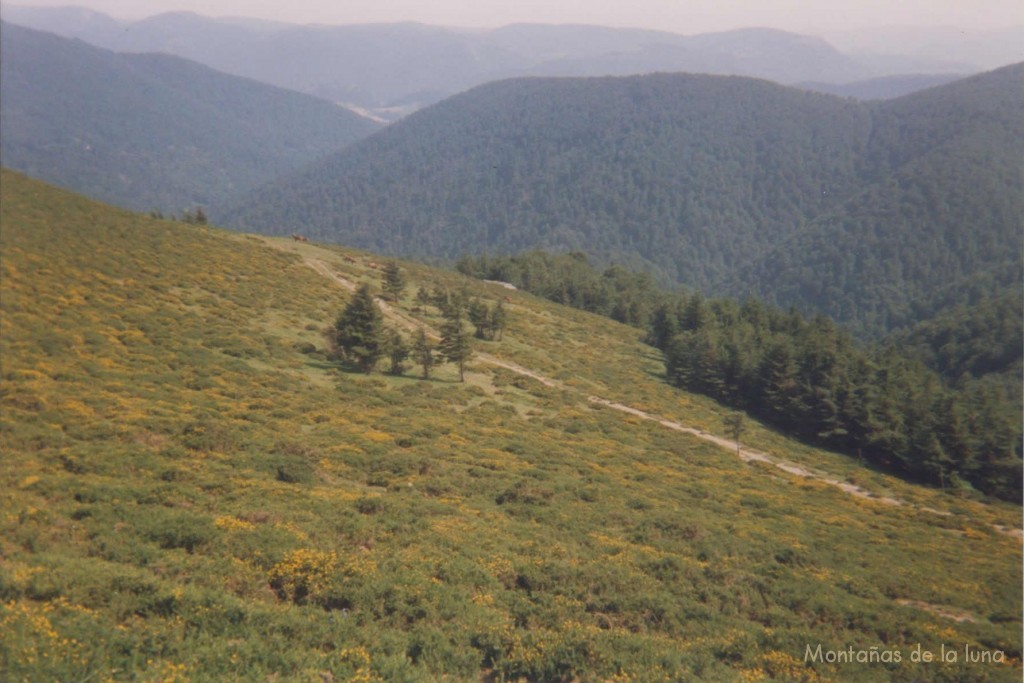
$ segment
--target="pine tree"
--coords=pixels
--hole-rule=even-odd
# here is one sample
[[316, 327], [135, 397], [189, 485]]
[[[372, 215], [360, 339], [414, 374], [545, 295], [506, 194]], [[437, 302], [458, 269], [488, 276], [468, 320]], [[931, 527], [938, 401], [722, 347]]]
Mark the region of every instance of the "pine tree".
[[757, 370], [755, 382], [760, 401], [759, 409], [772, 419], [776, 424], [788, 428], [800, 427], [800, 418], [805, 412], [801, 397], [795, 353], [788, 337], [780, 336], [768, 343]]
[[385, 346], [386, 352], [391, 364], [388, 370], [389, 374], [397, 376], [402, 375], [405, 369], [403, 364], [410, 354], [410, 349], [400, 334], [395, 329], [391, 329], [386, 333]]
[[382, 288], [384, 292], [391, 301], [398, 301], [405, 289], [406, 285], [404, 274], [396, 261], [391, 260], [386, 264], [383, 275]]
[[460, 382], [464, 382], [464, 372], [465, 364], [471, 356], [470, 338], [463, 328], [462, 306], [449, 306], [445, 313], [446, 319], [441, 329], [442, 337], [439, 348], [440, 355], [448, 362], [457, 363], [459, 368]]
[[671, 339], [680, 331], [680, 323], [675, 311], [676, 306], [671, 302], [663, 302], [654, 310], [646, 339], [647, 343], [665, 351]]
[[362, 285], [355, 293], [352, 299], [340, 315], [331, 331], [329, 340], [336, 353], [369, 375], [384, 352], [384, 339], [383, 316], [367, 285]]
[[492, 339], [495, 338], [499, 341], [503, 338], [503, 331], [507, 322], [507, 313], [504, 308], [503, 302], [499, 300], [495, 308], [491, 310], [490, 321], [491, 335]]
[[448, 289], [436, 285], [431, 292], [431, 303], [443, 313], [449, 307], [451, 300], [451, 295]]
[[475, 328], [475, 336], [480, 339], [489, 339], [493, 337], [493, 333], [491, 329], [491, 311], [487, 304], [478, 299], [473, 299], [470, 303], [468, 309], [468, 316], [471, 323]]
[[746, 427], [745, 422], [745, 415], [740, 412], [733, 412], [728, 415], [724, 421], [728, 435], [735, 441], [738, 456], [741, 450], [740, 439]]
[[433, 349], [429, 341], [423, 328], [419, 328], [413, 342], [413, 359], [422, 367], [423, 375], [423, 379], [429, 379], [429, 372], [434, 363]]

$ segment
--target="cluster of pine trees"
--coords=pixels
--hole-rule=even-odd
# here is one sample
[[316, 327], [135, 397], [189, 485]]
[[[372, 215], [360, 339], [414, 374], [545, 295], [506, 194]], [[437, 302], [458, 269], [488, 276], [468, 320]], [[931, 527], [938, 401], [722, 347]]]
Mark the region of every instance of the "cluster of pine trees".
[[1020, 500], [1022, 468], [1021, 391], [1021, 296], [994, 297], [930, 321], [888, 343], [863, 347], [825, 316], [809, 318], [750, 300], [742, 304], [728, 300], [706, 300], [698, 294], [660, 292], [648, 276], [631, 274], [618, 267], [596, 270], [579, 254], [552, 255], [534, 252], [518, 256], [463, 258], [458, 270], [477, 277], [505, 280], [546, 298], [604, 315], [646, 329], [646, 341], [665, 353], [667, 378], [673, 385], [710, 396], [725, 404], [747, 412], [803, 440], [845, 453], [910, 478], [948, 488], [971, 488], [1009, 500]]
[[[422, 371], [422, 379], [429, 379], [431, 369], [440, 361], [454, 363], [458, 366], [460, 381], [464, 381], [465, 366], [472, 356], [470, 337], [465, 327], [467, 316], [475, 329], [475, 336], [481, 339], [500, 340], [506, 321], [506, 314], [501, 301], [492, 307], [478, 298], [471, 298], [466, 291], [454, 293], [440, 289], [432, 293], [422, 289], [417, 292], [416, 299], [418, 304], [436, 306], [445, 318], [440, 330], [440, 341], [435, 348], [423, 327], [417, 329], [410, 343], [398, 330], [385, 326], [383, 313], [369, 285], [364, 284], [358, 288], [350, 301], [326, 334], [332, 357], [341, 360], [354, 369], [367, 373], [372, 373], [383, 357], [391, 361], [387, 373], [401, 376], [406, 370], [405, 362], [411, 358]], [[399, 301], [406, 287], [405, 277], [397, 263], [391, 261], [385, 267], [381, 283], [384, 297], [392, 301]]]
[[708, 395], [728, 405], [742, 409], [802, 439], [867, 460], [910, 477], [945, 487], [968, 484], [988, 494], [1018, 500], [1021, 490], [1021, 430], [1011, 395], [999, 384], [967, 381], [953, 385], [922, 363], [890, 347], [872, 352], [859, 348], [825, 316], [808, 319], [749, 301], [741, 305], [730, 301], [703, 302], [701, 298], [680, 296], [657, 307], [652, 320], [649, 339], [665, 353], [667, 379], [677, 386]]
[[645, 272], [632, 272], [620, 266], [611, 266], [602, 271], [595, 269], [582, 252], [556, 254], [538, 250], [534, 250], [513, 256], [464, 256], [456, 262], [456, 270], [471, 277], [507, 282], [532, 293], [557, 303], [596, 313], [633, 326], [644, 327], [648, 324], [653, 305], [663, 294], [653, 277]]

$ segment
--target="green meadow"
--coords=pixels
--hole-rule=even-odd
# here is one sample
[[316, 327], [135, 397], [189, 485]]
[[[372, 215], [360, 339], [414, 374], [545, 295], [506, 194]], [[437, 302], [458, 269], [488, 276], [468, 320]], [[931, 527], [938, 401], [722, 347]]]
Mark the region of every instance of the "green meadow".
[[[723, 438], [730, 410], [666, 384], [663, 361], [634, 328], [442, 270], [404, 262], [407, 290], [385, 310], [386, 321], [410, 340], [417, 327], [440, 329], [441, 312], [414, 300], [417, 289], [463, 291], [503, 305], [509, 316], [501, 341], [476, 340], [463, 383], [454, 364], [438, 365], [426, 381], [412, 364], [403, 375], [350, 373], [328, 357], [323, 330], [334, 322], [358, 283], [380, 288], [382, 260], [368, 253], [154, 219], [115, 209], [4, 171], [0, 207], [0, 678], [6, 681], [311, 681], [1020, 681], [1022, 568], [1019, 506], [963, 499], [860, 467], [853, 460], [790, 441], [748, 419], [742, 446], [821, 475], [799, 477], [769, 462], [745, 462], [727, 447], [590, 399], [596, 397]], [[872, 495], [852, 495], [836, 482], [854, 483]], [[915, 650], [935, 659], [912, 662]]]

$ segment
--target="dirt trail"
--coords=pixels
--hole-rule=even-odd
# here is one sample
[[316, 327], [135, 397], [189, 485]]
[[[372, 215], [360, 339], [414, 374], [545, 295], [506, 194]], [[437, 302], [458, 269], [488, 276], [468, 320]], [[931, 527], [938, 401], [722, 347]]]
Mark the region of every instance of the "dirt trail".
[[896, 599], [897, 604], [918, 609], [932, 613], [939, 616], [959, 622], [966, 622], [975, 623], [979, 622], [979, 618], [972, 613], [947, 606], [931, 604], [923, 601], [907, 599]]
[[564, 385], [556, 380], [551, 379], [522, 367], [517, 364], [497, 358], [485, 353], [476, 353], [475, 358], [486, 363], [507, 369], [517, 374], [531, 378], [548, 387], [555, 388], [560, 388]]
[[338, 275], [322, 260], [302, 255], [303, 263], [322, 275], [333, 280], [349, 291], [356, 291], [356, 285], [351, 281]]
[[[737, 453], [744, 462], [761, 462], [772, 465], [788, 473], [805, 478], [814, 479], [835, 486], [852, 495], [891, 505], [904, 505], [904, 501], [889, 497], [879, 496], [859, 486], [830, 477], [822, 473], [813, 471], [800, 465], [775, 458], [764, 453], [741, 447]], [[602, 405], [655, 422], [661, 426], [692, 435], [733, 451], [737, 451], [735, 442], [691, 427], [687, 427], [676, 422], [655, 416], [635, 408], [616, 403], [596, 396], [589, 396], [588, 401]]]
[[[953, 513], [928, 507], [914, 505], [896, 498], [878, 495], [860, 486], [773, 456], [741, 446], [737, 454], [744, 463], [759, 462], [771, 465], [789, 474], [826, 483], [854, 496], [892, 506], [903, 506], [937, 515], [948, 516]], [[735, 442], [692, 427], [650, 414], [644, 411], [597, 396], [591, 395], [586, 399], [591, 403], [600, 405], [656, 423], [668, 429], [692, 435], [731, 451], [737, 451]], [[509, 361], [503, 360], [486, 353], [477, 353], [475, 357], [478, 361], [506, 369], [520, 375], [529, 377], [548, 387], [564, 388], [562, 383]], [[357, 289], [355, 283], [338, 274], [325, 261], [268, 241], [271, 246], [299, 254], [306, 265], [349, 291]], [[423, 330], [431, 338], [436, 340], [441, 337], [438, 332], [420, 321], [396, 309], [382, 299], [376, 298], [384, 315], [409, 331]], [[1024, 530], [993, 524], [993, 528], [1001, 534], [1012, 536], [1024, 542]], [[920, 607], [917, 603], [906, 601], [908, 605]]]

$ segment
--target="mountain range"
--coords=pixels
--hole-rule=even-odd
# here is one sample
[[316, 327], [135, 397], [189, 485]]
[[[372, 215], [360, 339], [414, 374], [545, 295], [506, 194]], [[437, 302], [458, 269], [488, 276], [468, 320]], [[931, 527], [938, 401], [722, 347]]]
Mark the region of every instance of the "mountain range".
[[315, 237], [397, 254], [451, 258], [466, 253], [513, 253], [532, 248], [583, 251], [600, 259], [655, 273], [664, 281], [735, 296], [757, 295], [775, 304], [822, 312], [873, 335], [910, 322], [937, 289], [995, 272], [1006, 287], [1020, 270], [1022, 198], [1020, 158], [1024, 158], [1024, 66], [1016, 65], [889, 101], [863, 103], [740, 77], [661, 75], [595, 79], [516, 79], [482, 86], [417, 113], [289, 178], [274, 183], [220, 216], [231, 225], [279, 233], [300, 229]]
[[178, 57], [156, 54], [121, 54], [69, 39], [3, 22], [0, 28], [0, 149], [4, 165], [125, 207], [172, 212], [223, 203], [247, 193], [291, 169], [298, 168], [376, 130], [380, 125], [327, 101], [226, 74]]
[[[998, 55], [1011, 57], [992, 65], [982, 49], [965, 52], [975, 60], [936, 57], [848, 56], [820, 38], [771, 29], [754, 28], [689, 36], [660, 31], [589, 26], [519, 24], [484, 30], [467, 30], [410, 23], [337, 26], [295, 25], [247, 19], [211, 18], [184, 12], [165, 14], [125, 23], [83, 8], [4, 7], [7, 21], [82, 40], [118, 52], [163, 52], [187, 58], [221, 71], [343, 103], [382, 120], [394, 120], [418, 108], [483, 83], [505, 78], [531, 76], [598, 76], [680, 71], [758, 77], [782, 83], [822, 83], [826, 86], [900, 74], [969, 74], [1024, 58], [1024, 50], [1008, 48]], [[982, 47], [992, 42], [980, 35], [972, 41]]]
[[[777, 305], [825, 313], [871, 337], [927, 318], [946, 303], [967, 304], [980, 286], [1009, 287], [1022, 268], [1017, 253], [1022, 198], [1019, 189], [1021, 67], [1010, 67], [886, 101], [866, 103], [742, 77], [672, 74], [612, 78], [519, 78], [483, 85], [407, 118], [356, 145], [380, 126], [329, 102], [226, 74], [170, 55], [120, 53], [6, 23], [3, 27], [0, 149], [5, 165], [129, 208], [175, 212], [199, 206], [235, 226], [274, 232], [296, 232], [391, 253], [450, 259], [468, 253], [513, 252], [534, 248], [584, 251], [604, 262], [652, 272], [666, 285], [681, 284], [717, 295], [754, 296]], [[517, 45], [550, 66], [561, 52], [599, 61], [608, 50], [635, 47], [638, 34], [609, 29], [520, 26], [487, 33], [506, 52]], [[950, 75], [853, 82], [864, 97], [913, 88], [950, 79]], [[180, 17], [210, 27], [277, 35], [281, 25]], [[102, 32], [118, 25], [102, 15], [76, 14], [78, 30]], [[750, 55], [765, 47], [763, 31], [746, 32]], [[691, 42], [708, 47], [732, 41], [728, 36], [697, 36]], [[193, 34], [194, 43], [212, 45], [214, 34]]]

